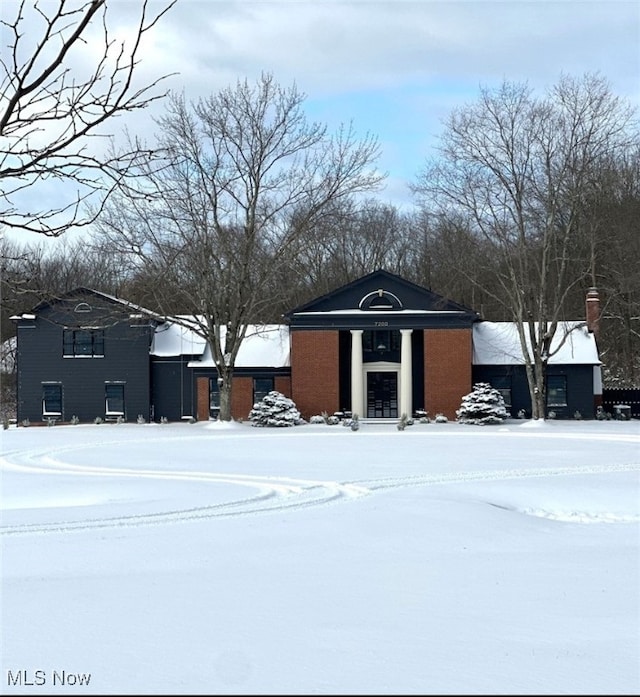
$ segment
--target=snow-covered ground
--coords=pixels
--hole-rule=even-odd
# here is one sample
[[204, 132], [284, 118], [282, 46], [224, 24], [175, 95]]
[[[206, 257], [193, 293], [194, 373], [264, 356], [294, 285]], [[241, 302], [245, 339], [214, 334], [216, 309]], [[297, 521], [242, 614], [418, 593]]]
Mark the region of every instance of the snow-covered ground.
[[127, 424], [15, 428], [1, 432], [3, 464], [1, 484], [2, 601], [0, 694], [638, 694], [640, 690], [640, 422], [551, 422], [509, 421], [502, 425], [416, 424], [400, 432], [394, 424], [362, 424], [360, 430], [313, 424], [281, 429], [255, 428], [248, 424]]

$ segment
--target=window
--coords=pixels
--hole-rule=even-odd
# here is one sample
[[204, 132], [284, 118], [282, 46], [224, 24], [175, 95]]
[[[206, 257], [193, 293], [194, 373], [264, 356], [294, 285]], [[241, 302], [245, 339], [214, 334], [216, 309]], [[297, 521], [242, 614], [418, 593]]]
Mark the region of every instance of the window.
[[567, 407], [567, 389], [566, 376], [560, 375], [551, 375], [547, 377], [547, 407]]
[[383, 289], [378, 290], [368, 294], [361, 299], [359, 306], [360, 310], [380, 311], [399, 310], [403, 308], [402, 303], [396, 295]]
[[491, 386], [497, 390], [502, 396], [507, 410], [509, 411], [512, 407], [511, 386], [511, 378], [506, 376], [497, 376], [490, 379]]
[[253, 385], [253, 402], [254, 404], [261, 401], [268, 393], [274, 389], [274, 381], [272, 377], [267, 378], [254, 378]]
[[65, 329], [63, 333], [63, 356], [68, 357], [104, 357], [104, 331], [95, 329], [76, 329], [78, 330]]
[[105, 411], [106, 415], [124, 415], [124, 383], [105, 383]]
[[220, 387], [218, 382], [218, 378], [210, 378], [209, 396], [210, 398], [210, 414], [218, 415], [220, 408]]
[[59, 383], [46, 383], [42, 385], [42, 412], [44, 416], [61, 415], [62, 413], [62, 385]]
[[400, 347], [400, 334], [399, 330], [368, 330], [363, 333], [363, 350], [369, 352], [377, 352], [381, 354], [391, 351], [399, 351]]

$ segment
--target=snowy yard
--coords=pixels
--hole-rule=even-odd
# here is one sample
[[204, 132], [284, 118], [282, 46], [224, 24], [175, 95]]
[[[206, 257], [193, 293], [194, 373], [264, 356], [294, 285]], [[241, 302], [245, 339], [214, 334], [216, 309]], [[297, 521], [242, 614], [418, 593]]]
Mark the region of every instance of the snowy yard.
[[637, 694], [640, 688], [640, 422], [511, 422], [495, 426], [417, 423], [400, 432], [395, 425], [363, 423], [359, 430], [316, 424], [278, 429], [255, 428], [247, 424], [126, 424], [17, 428], [2, 431], [2, 607], [0, 694]]

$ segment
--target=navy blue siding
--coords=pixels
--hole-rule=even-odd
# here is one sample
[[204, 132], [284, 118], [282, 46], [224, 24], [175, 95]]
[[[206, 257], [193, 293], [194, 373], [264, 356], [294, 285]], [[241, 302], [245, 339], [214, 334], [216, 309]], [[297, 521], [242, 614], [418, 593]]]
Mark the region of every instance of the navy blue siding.
[[193, 370], [186, 366], [191, 357], [152, 358], [152, 411], [154, 420], [158, 421], [165, 417], [170, 421], [178, 421], [196, 415]]
[[[28, 419], [32, 422], [42, 422], [42, 383], [59, 383], [62, 387], [62, 413], [58, 419], [65, 422], [76, 416], [83, 422], [93, 422], [97, 417], [106, 418], [105, 382], [124, 383], [125, 419], [135, 420], [140, 413], [148, 420], [150, 413], [150, 367], [149, 350], [152, 327], [147, 324], [133, 326], [128, 313], [113, 307], [97, 306], [95, 299], [89, 299], [93, 312], [77, 315], [72, 312], [77, 301], [42, 308], [36, 320], [22, 319], [18, 321], [18, 422]], [[104, 336], [104, 357], [63, 357], [63, 334], [65, 327], [103, 326]]]
[[[582, 418], [590, 419], [595, 417], [595, 409], [593, 391], [593, 367], [589, 365], [561, 366], [550, 365], [548, 369], [548, 376], [562, 375], [566, 377], [567, 383], [567, 407], [551, 407], [559, 419], [573, 419], [576, 412], [580, 412]], [[521, 409], [525, 411], [527, 417], [531, 417], [531, 404], [525, 368], [524, 366], [505, 366], [501, 365], [485, 366], [475, 365], [472, 372], [474, 384], [478, 382], [487, 382], [497, 387], [499, 378], [505, 377], [509, 379], [511, 387], [512, 401], [511, 416], [516, 417]]]

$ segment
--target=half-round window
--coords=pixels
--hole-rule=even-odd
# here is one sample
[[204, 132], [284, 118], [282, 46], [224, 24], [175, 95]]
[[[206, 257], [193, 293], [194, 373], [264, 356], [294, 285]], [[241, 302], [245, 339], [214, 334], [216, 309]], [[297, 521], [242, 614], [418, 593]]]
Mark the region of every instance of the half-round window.
[[92, 308], [91, 307], [88, 303], [84, 302], [80, 302], [75, 306], [74, 311], [76, 313], [86, 313], [91, 312]]
[[368, 294], [362, 298], [359, 304], [360, 310], [379, 311], [383, 311], [398, 310], [402, 309], [402, 303], [396, 295], [388, 291], [379, 288], [378, 290]]

